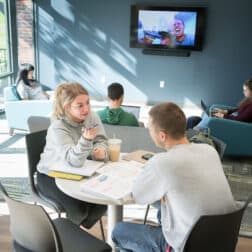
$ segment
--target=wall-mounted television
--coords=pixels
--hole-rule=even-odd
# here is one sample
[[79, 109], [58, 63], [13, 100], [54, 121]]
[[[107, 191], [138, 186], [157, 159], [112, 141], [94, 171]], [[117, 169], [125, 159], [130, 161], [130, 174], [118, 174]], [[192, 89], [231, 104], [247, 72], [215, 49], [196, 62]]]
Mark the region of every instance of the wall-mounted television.
[[137, 48], [145, 48], [174, 51], [179, 51], [180, 49], [193, 50], [202, 50], [204, 31], [205, 16], [206, 10], [204, 7], [189, 7], [145, 6], [133, 5], [131, 8], [131, 17], [130, 40], [130, 47]]

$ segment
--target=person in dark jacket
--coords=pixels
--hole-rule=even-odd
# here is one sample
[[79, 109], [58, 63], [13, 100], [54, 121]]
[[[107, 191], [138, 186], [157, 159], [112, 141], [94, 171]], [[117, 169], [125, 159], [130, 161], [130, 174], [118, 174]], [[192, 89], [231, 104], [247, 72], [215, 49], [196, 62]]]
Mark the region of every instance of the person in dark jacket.
[[[238, 121], [247, 122], [252, 122], [252, 78], [244, 82], [243, 87], [243, 92], [245, 97], [239, 103], [237, 108], [228, 110], [217, 108], [212, 112], [212, 116], [216, 117], [221, 118]], [[209, 120], [209, 116], [205, 114], [204, 115], [202, 119], [194, 128], [195, 129], [202, 129], [207, 127]], [[188, 120], [190, 119], [189, 117]]]

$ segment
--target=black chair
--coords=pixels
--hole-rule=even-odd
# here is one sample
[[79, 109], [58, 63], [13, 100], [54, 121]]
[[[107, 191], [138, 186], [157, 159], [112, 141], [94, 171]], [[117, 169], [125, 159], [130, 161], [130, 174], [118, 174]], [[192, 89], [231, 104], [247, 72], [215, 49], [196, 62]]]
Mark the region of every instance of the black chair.
[[61, 212], [65, 212], [65, 210], [63, 206], [49, 198], [44, 195], [42, 191], [40, 191], [38, 187], [36, 185], [36, 181], [37, 165], [40, 159], [40, 156], [43, 151], [44, 147], [45, 147], [46, 141], [47, 130], [42, 130], [44, 131], [41, 131], [29, 134], [26, 135], [27, 159], [28, 158], [29, 177], [29, 181], [32, 195], [35, 201], [45, 205], [54, 209], [59, 215], [60, 217]]
[[49, 128], [51, 121], [50, 123], [50, 119], [49, 117], [35, 116], [30, 116], [27, 121], [28, 126], [30, 133], [40, 131], [47, 129], [48, 129], [48, 126]]
[[67, 219], [59, 218], [52, 221], [49, 216], [41, 206], [21, 202], [11, 199], [0, 182], [0, 190], [3, 194], [4, 198], [7, 202], [10, 213], [10, 228], [13, 240], [13, 247], [15, 252], [30, 252], [34, 251], [41, 252], [61, 252], [65, 251], [70, 252], [80, 251], [93, 252], [107, 252], [112, 251], [111, 247], [107, 244], [91, 235], [77, 226]]
[[202, 216], [197, 222], [194, 226], [186, 242], [183, 252], [235, 252], [235, 250], [238, 239], [241, 222], [244, 212], [246, 208], [252, 199], [251, 195], [246, 202], [243, 207], [233, 212], [227, 214], [217, 215]]
[[[30, 188], [31, 188], [32, 195], [35, 201], [35, 203], [38, 202], [52, 208], [58, 213], [59, 217], [62, 212], [66, 212], [64, 206], [44, 194], [39, 188], [36, 184], [37, 165], [40, 159], [40, 156], [43, 151], [44, 147], [45, 147], [46, 141], [47, 130], [41, 130], [43, 131], [34, 132], [26, 135], [26, 139], [27, 155], [28, 159], [29, 175]], [[105, 239], [104, 231], [103, 227], [102, 220], [100, 217], [99, 222], [103, 239], [104, 241]], [[101, 215], [101, 217], [103, 213], [102, 211]]]

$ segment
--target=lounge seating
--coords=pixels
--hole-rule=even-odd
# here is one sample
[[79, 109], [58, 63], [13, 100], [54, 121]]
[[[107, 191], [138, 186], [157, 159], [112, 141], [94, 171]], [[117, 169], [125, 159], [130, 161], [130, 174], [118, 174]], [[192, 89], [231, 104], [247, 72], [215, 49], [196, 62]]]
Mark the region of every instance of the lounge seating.
[[14, 131], [14, 129], [17, 129], [26, 131], [30, 130], [28, 128], [27, 121], [30, 116], [41, 116], [48, 117], [50, 114], [52, 110], [52, 106], [53, 102], [52, 100], [19, 100], [15, 92], [15, 87], [11, 86], [13, 87], [8, 87], [4, 88], [4, 100], [6, 116], [9, 128], [11, 130], [8, 132], [12, 135]]
[[[226, 149], [224, 155], [227, 156], [252, 156], [252, 141], [249, 140], [252, 138], [252, 123], [243, 122], [213, 117], [209, 119], [208, 126], [210, 130], [211, 135], [216, 137], [226, 143]], [[230, 109], [234, 107], [232, 107], [223, 105], [219, 105], [215, 104], [210, 107], [210, 112], [215, 108]]]

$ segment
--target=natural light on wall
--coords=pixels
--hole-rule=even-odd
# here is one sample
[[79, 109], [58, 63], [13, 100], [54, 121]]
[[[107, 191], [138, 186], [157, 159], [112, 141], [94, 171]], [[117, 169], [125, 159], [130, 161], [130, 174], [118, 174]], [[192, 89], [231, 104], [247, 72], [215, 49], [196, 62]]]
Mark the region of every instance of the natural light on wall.
[[73, 12], [71, 6], [68, 1], [64, 0], [56, 1], [58, 0], [51, 0], [51, 6], [54, 10], [55, 11], [61, 16], [65, 19], [67, 19], [69, 22], [74, 23], [75, 21], [75, 17]]
[[199, 105], [198, 105], [194, 103], [189, 99], [185, 97], [184, 100], [183, 104], [182, 105], [183, 110], [187, 117], [190, 116], [201, 116], [202, 112], [202, 110]]
[[147, 102], [147, 96], [141, 91], [136, 87], [135, 83], [132, 83], [120, 73], [114, 69], [109, 65], [100, 57], [97, 54], [87, 50], [86, 52], [86, 56], [92, 64], [84, 62], [86, 68], [89, 73], [85, 78], [85, 82], [86, 81], [93, 84], [98, 92], [103, 94], [106, 98], [106, 93], [107, 87], [110, 83], [115, 82], [120, 82], [125, 88], [125, 101], [132, 101], [134, 97], [135, 102], [141, 101], [143, 103]]
[[136, 76], [136, 59], [121, 46], [115, 41], [111, 39], [111, 45], [110, 52], [110, 56], [116, 61], [124, 68], [128, 71], [135, 76]]

